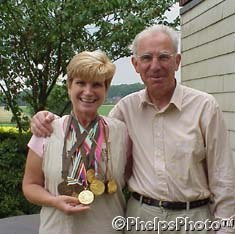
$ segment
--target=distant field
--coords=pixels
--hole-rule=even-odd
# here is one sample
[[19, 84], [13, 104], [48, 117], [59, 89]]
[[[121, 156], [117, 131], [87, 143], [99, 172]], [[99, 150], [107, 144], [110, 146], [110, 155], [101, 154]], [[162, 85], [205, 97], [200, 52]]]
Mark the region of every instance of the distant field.
[[[11, 121], [12, 115], [11, 111], [9, 111], [5, 110], [3, 106], [0, 106], [0, 124], [1, 126], [5, 126], [12, 125]], [[25, 114], [29, 116], [29, 112], [28, 107], [24, 106], [19, 107], [22, 109]]]
[[[9, 111], [4, 110], [4, 107], [1, 106], [0, 109], [0, 125], [2, 126], [7, 125], [5, 126], [9, 125], [10, 121], [12, 117], [12, 113]], [[110, 111], [113, 107], [115, 105], [102, 105], [99, 109], [98, 111], [100, 115], [102, 115], [107, 116]], [[27, 107], [21, 107], [27, 115], [28, 110], [27, 112]]]
[[12, 113], [9, 111], [3, 109], [5, 108], [1, 106], [0, 109], [0, 123], [9, 123], [12, 117]]

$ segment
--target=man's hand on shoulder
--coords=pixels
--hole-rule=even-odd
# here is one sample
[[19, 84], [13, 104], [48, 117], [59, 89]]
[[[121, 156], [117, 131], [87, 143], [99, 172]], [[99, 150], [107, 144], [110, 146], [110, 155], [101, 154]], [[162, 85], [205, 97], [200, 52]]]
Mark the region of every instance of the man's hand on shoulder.
[[51, 124], [52, 122], [57, 116], [52, 113], [48, 111], [39, 111], [32, 117], [30, 125], [31, 127], [31, 132], [35, 135], [39, 137], [46, 137], [50, 136], [53, 131], [52, 125]]

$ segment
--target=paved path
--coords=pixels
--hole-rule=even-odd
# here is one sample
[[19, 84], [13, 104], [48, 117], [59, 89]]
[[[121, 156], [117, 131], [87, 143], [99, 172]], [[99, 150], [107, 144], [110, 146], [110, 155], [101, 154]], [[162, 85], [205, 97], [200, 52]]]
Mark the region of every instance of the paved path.
[[39, 215], [25, 215], [21, 216], [17, 216], [1, 219], [0, 220], [0, 234], [38, 234], [39, 220]]

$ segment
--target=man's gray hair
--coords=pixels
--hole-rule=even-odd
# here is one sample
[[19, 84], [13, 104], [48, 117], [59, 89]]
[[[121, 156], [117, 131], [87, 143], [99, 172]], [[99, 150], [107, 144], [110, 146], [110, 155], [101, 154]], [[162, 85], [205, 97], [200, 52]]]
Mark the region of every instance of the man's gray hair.
[[134, 55], [138, 54], [137, 53], [137, 49], [139, 41], [146, 36], [151, 35], [158, 33], [163, 33], [169, 36], [169, 37], [172, 41], [174, 48], [174, 49], [176, 53], [178, 52], [179, 36], [179, 32], [168, 26], [164, 25], [154, 25], [145, 29], [139, 33], [137, 34], [132, 43], [129, 47], [133, 54]]

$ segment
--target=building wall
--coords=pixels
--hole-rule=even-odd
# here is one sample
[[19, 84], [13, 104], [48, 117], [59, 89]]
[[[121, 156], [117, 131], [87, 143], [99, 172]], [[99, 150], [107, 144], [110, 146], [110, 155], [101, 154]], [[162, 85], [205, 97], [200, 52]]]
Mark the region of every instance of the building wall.
[[182, 1], [180, 12], [181, 18], [181, 49], [182, 53], [181, 74], [181, 82], [186, 85], [212, 94], [217, 100], [223, 112], [226, 123], [229, 133], [234, 159], [235, 161], [235, 0], [191, 0], [187, 2]]

